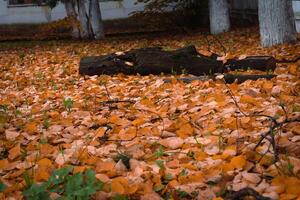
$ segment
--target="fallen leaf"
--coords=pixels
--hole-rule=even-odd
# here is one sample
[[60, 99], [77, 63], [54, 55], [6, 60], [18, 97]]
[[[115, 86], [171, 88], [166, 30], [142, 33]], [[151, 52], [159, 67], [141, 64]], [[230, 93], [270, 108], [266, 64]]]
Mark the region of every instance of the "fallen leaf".
[[10, 160], [14, 160], [16, 158], [21, 155], [21, 149], [20, 144], [17, 144], [17, 145], [13, 147], [13, 148], [9, 150], [9, 154], [8, 157]]
[[170, 138], [163, 139], [158, 142], [165, 147], [172, 149], [176, 149], [180, 148], [183, 144], [184, 143], [183, 139], [182, 139], [178, 137], [168, 137]]

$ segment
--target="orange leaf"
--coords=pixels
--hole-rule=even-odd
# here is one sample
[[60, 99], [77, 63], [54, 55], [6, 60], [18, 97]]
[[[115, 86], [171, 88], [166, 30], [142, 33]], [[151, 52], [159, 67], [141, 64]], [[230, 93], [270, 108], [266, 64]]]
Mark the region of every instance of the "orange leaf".
[[241, 103], [246, 103], [256, 105], [257, 104], [257, 100], [254, 98], [248, 95], [243, 95], [240, 100]]
[[132, 121], [132, 125], [134, 126], [138, 126], [142, 125], [145, 121], [145, 119], [143, 118], [137, 118], [139, 119], [134, 119], [136, 120]]
[[99, 173], [105, 172], [112, 171], [116, 163], [108, 161], [99, 163], [98, 164], [96, 168], [96, 171]]
[[84, 172], [87, 168], [86, 166], [75, 166], [73, 172], [73, 174], [80, 173], [80, 172]]
[[265, 89], [264, 90], [268, 91], [272, 89], [273, 85], [273, 82], [271, 81], [264, 81], [263, 85], [261, 86]]
[[129, 129], [125, 130], [126, 129], [121, 129], [121, 130], [118, 135], [121, 140], [130, 140], [134, 138], [136, 136], [137, 132], [136, 128], [134, 127], [130, 127]]
[[287, 193], [290, 194], [296, 195], [300, 195], [300, 191], [299, 189], [300, 183], [300, 179], [299, 179], [295, 177], [287, 177], [285, 180], [285, 184]]
[[2, 159], [4, 160], [0, 160], [0, 170], [5, 170], [9, 165], [9, 163], [7, 159]]
[[230, 171], [234, 169], [239, 169], [243, 168], [246, 164], [246, 158], [242, 155], [234, 157], [233, 157], [230, 162], [229, 164], [225, 165], [225, 166], [224, 170], [226, 171]]
[[47, 158], [42, 158], [44, 159], [39, 160], [37, 163], [39, 167], [49, 168], [53, 168], [54, 167], [52, 163], [52, 161]]
[[180, 137], [184, 139], [190, 136], [194, 133], [194, 130], [192, 126], [188, 123], [184, 124], [184, 125], [180, 127], [180, 129], [176, 131], [176, 134]]
[[121, 194], [125, 194], [126, 191], [122, 183], [117, 180], [113, 179], [111, 183], [111, 190], [114, 192]]
[[26, 124], [24, 129], [27, 133], [32, 134], [36, 133], [37, 131], [37, 124], [33, 122], [30, 122]]
[[8, 157], [10, 160], [14, 160], [16, 158], [21, 155], [21, 151], [20, 144], [17, 144], [16, 146], [9, 150], [9, 153]]
[[106, 129], [102, 127], [98, 129], [97, 130], [95, 134], [94, 139], [104, 136], [104, 134], [106, 131]]

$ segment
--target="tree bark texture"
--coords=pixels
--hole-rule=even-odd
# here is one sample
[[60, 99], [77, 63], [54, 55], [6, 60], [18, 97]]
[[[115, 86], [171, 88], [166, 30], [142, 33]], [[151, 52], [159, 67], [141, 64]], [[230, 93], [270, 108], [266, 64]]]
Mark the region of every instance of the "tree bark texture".
[[77, 16], [74, 3], [73, 0], [67, 0], [63, 1], [63, 2], [66, 10], [67, 16], [69, 19], [71, 23], [72, 29], [72, 38], [80, 38], [80, 33], [77, 23]]
[[104, 33], [102, 20], [100, 7], [99, 5], [99, 1], [97, 0], [90, 0], [90, 21], [94, 36], [95, 39], [100, 39], [104, 37]]
[[224, 65], [222, 61], [218, 61], [215, 56], [208, 57], [198, 53], [195, 46], [188, 46], [181, 49], [170, 51], [165, 51], [158, 47], [147, 48], [131, 50], [132, 51], [125, 52], [121, 55], [117, 54], [112, 54], [101, 56], [83, 57], [80, 62], [79, 71], [80, 75], [100, 75], [104, 74], [111, 75], [121, 73], [129, 75], [139, 74], [144, 75], [165, 73], [166, 74], [179, 74], [186, 73], [196, 75], [211, 75], [215, 73], [223, 73], [231, 70], [242, 69], [247, 69], [249, 68], [264, 71], [274, 70], [276, 66], [275, 58], [264, 56], [249, 57], [242, 60], [230, 60]]
[[274, 45], [286, 43], [291, 43], [296, 42], [297, 38], [293, 9], [292, 8], [292, 0], [258, 0], [258, 7], [259, 21], [260, 31], [261, 43], [263, 47], [273, 46]]
[[209, 0], [209, 8], [210, 26], [210, 30], [211, 34], [218, 34], [224, 32], [229, 31], [230, 27], [229, 7], [227, 0]]
[[89, 38], [91, 33], [90, 34], [90, 29], [88, 16], [86, 10], [85, 4], [85, 0], [77, 0], [78, 12], [80, 24], [80, 32], [81, 38], [85, 39]]

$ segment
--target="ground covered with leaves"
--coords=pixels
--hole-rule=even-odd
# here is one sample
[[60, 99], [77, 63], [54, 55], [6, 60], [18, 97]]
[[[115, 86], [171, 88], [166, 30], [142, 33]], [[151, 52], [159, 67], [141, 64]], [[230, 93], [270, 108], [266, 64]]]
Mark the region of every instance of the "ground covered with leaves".
[[[0, 199], [23, 199], [55, 199], [62, 197], [69, 199], [176, 199], [228, 199], [251, 194], [257, 198], [286, 199], [300, 199], [300, 99], [299, 62], [278, 63], [274, 74], [278, 76], [270, 80], [247, 81], [241, 84], [225, 84], [221, 80], [194, 81], [188, 84], [176, 81], [176, 77], [187, 75], [157, 76], [102, 76], [82, 77], [77, 74], [80, 57], [88, 55], [98, 55], [140, 47], [161, 46], [167, 49], [175, 49], [190, 44], [196, 45], [199, 52], [206, 54], [214, 52], [224, 56], [219, 59], [225, 59], [250, 55], [270, 55], [281, 61], [294, 60], [300, 51], [300, 44], [278, 46], [270, 48], [261, 48], [259, 44], [259, 36], [256, 29], [245, 29], [233, 31], [216, 37], [203, 35], [199, 33], [188, 36], [177, 35], [148, 38], [139, 37], [131, 38], [109, 38], [104, 41], [84, 42], [59, 41], [3, 43], [0, 53]], [[170, 83], [164, 83], [165, 77], [173, 79]], [[255, 73], [250, 71], [236, 73]]]

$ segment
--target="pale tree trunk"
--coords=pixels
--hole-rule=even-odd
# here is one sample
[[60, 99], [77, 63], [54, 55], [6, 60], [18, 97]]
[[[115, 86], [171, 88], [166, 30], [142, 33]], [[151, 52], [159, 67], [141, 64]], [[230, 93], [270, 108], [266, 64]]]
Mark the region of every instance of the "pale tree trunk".
[[90, 18], [91, 26], [93, 31], [94, 37], [95, 39], [99, 39], [104, 38], [104, 33], [102, 20], [100, 7], [99, 5], [99, 1], [97, 0], [90, 0]]
[[67, 13], [67, 17], [70, 19], [72, 27], [72, 37], [75, 38], [79, 38], [80, 36], [79, 27], [78, 29], [77, 20], [77, 15], [75, 9], [74, 2], [71, 0], [64, 0], [66, 1], [61, 1], [63, 2]]
[[86, 0], [77, 0], [78, 12], [80, 24], [80, 32], [81, 38], [85, 39], [89, 38], [91, 34], [90, 35], [89, 20], [86, 12], [85, 1]]
[[262, 46], [266, 47], [284, 43], [291, 43], [296, 42], [297, 38], [293, 9], [292, 8], [292, 0], [258, 0], [258, 8], [259, 20], [260, 32], [261, 42]]
[[210, 30], [211, 34], [218, 34], [224, 32], [229, 31], [230, 27], [229, 7], [227, 0], [209, 0], [209, 8], [210, 26]]

